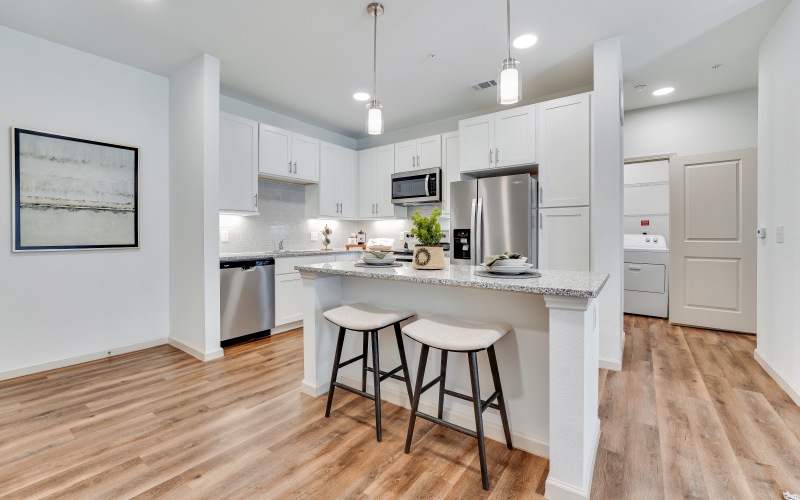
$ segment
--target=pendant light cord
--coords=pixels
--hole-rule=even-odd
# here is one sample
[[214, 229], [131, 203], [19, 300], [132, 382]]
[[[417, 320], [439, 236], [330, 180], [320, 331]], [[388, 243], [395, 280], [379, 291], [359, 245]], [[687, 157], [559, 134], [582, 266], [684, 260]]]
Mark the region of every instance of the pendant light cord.
[[377, 78], [376, 74], [377, 60], [377, 17], [378, 19], [377, 5], [373, 13], [374, 19], [374, 31], [373, 58], [373, 100], [377, 100], [377, 94], [376, 90], [377, 86]]
[[510, 0], [507, 0], [507, 18], [508, 50], [508, 56], [509, 62], [511, 59], [511, 47], [510, 26]]

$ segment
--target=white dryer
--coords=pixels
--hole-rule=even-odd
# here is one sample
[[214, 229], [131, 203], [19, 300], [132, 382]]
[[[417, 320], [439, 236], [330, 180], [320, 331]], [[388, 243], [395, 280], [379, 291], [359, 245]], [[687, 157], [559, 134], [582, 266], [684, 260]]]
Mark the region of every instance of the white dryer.
[[668, 318], [668, 270], [669, 254], [666, 242], [662, 235], [624, 234], [624, 313]]

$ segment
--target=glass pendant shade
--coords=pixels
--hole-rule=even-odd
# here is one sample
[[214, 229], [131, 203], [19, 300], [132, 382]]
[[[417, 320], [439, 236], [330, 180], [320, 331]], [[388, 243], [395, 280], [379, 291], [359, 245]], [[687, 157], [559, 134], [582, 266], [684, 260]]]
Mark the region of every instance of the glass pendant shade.
[[384, 124], [382, 114], [382, 106], [378, 100], [372, 100], [367, 106], [368, 111], [367, 115], [366, 132], [370, 135], [379, 135], [384, 133]]
[[499, 83], [497, 87], [497, 100], [499, 104], [505, 105], [517, 103], [521, 100], [521, 85], [519, 72], [517, 66], [517, 61], [512, 59], [505, 59], [499, 77]]

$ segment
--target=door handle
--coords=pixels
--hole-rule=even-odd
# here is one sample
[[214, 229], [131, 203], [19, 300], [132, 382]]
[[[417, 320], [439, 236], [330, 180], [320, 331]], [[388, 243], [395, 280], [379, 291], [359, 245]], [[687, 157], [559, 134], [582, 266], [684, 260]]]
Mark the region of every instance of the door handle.
[[470, 262], [472, 265], [476, 265], [476, 248], [475, 244], [477, 227], [476, 226], [477, 204], [477, 200], [473, 198], [471, 205], [470, 232], [470, 240], [469, 245], [472, 251]]
[[429, 189], [429, 182], [430, 174], [425, 176], [425, 182], [424, 180], [425, 186], [425, 195], [426, 197], [430, 196]]
[[478, 197], [477, 202], [476, 227], [477, 236], [476, 234], [476, 246], [474, 247], [477, 260], [475, 266], [483, 262], [484, 255], [484, 249], [483, 245], [484, 241], [483, 234], [483, 199]]

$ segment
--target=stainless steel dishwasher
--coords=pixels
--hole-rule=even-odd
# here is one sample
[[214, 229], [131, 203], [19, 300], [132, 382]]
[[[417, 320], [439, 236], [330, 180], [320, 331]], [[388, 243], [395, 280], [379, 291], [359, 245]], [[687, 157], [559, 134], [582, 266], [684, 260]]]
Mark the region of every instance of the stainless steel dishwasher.
[[220, 314], [221, 340], [223, 345], [270, 334], [270, 330], [275, 327], [275, 261], [271, 258], [266, 259], [230, 262], [220, 262]]

